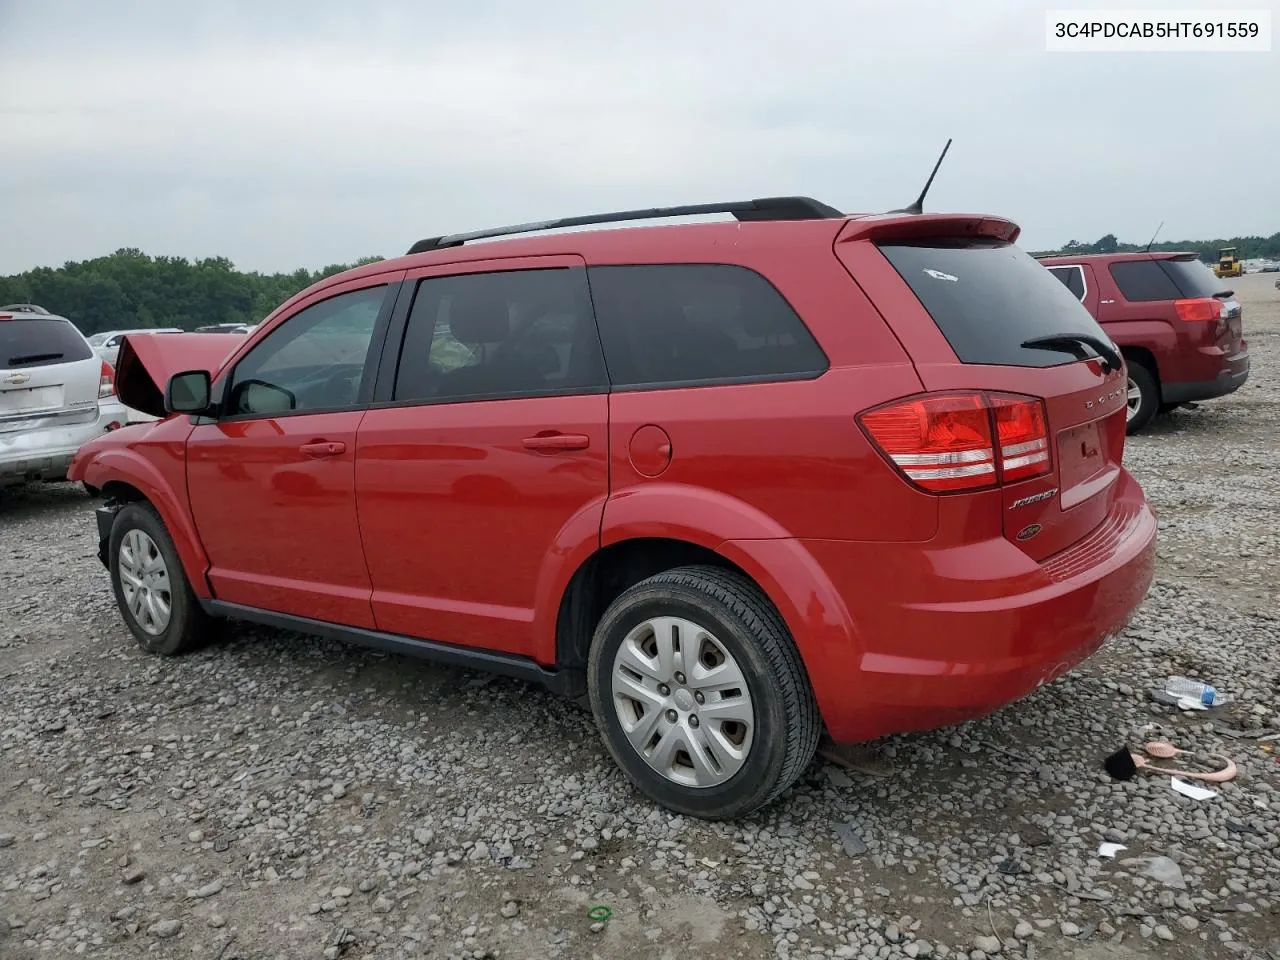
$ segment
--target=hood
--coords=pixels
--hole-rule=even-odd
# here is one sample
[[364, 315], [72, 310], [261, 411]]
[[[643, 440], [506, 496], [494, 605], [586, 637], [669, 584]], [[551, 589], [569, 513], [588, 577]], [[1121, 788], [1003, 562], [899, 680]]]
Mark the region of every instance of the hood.
[[169, 378], [177, 373], [192, 370], [207, 370], [213, 377], [233, 350], [244, 342], [243, 338], [219, 334], [182, 333], [157, 335], [141, 334], [126, 336], [121, 343], [115, 369], [116, 394], [125, 406], [156, 417], [165, 417], [164, 394]]

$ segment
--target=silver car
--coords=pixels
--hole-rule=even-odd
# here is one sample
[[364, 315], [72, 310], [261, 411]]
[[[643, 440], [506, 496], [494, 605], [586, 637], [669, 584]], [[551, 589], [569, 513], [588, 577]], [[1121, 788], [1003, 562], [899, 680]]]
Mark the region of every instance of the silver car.
[[180, 328], [138, 328], [136, 329], [106, 331], [97, 333], [91, 336], [88, 341], [99, 357], [114, 366], [118, 358], [119, 350], [125, 336], [130, 335], [160, 333], [180, 333], [185, 332]]
[[74, 324], [31, 303], [0, 307], [0, 487], [32, 481], [63, 481], [74, 453], [84, 443], [102, 433], [128, 424], [127, 410], [115, 396], [113, 367], [98, 356]]

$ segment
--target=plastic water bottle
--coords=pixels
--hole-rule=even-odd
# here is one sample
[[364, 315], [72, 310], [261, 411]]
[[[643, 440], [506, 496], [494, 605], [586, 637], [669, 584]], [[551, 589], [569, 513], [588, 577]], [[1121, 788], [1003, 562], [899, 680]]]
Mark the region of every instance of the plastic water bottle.
[[1165, 693], [1180, 699], [1189, 699], [1197, 702], [1206, 707], [1219, 706], [1228, 702], [1231, 698], [1227, 695], [1218, 691], [1214, 686], [1182, 676], [1170, 676], [1166, 682]]

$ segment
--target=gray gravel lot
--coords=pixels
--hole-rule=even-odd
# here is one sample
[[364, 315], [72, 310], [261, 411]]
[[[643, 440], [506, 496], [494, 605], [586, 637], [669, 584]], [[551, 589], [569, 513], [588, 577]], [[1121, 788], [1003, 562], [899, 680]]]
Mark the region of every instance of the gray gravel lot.
[[[1236, 396], [1172, 414], [1129, 445], [1129, 461], [1161, 515], [1158, 582], [1129, 631], [1076, 671], [993, 717], [937, 733], [892, 738], [878, 745], [888, 776], [861, 775], [815, 764], [795, 790], [760, 817], [717, 826], [670, 815], [641, 800], [614, 769], [585, 714], [536, 688], [259, 628], [236, 627], [226, 642], [174, 661], [143, 656], [122, 624], [96, 556], [90, 499], [68, 485], [26, 489], [0, 498], [0, 959], [82, 955], [192, 958], [473, 957], [925, 957], [1160, 958], [1280, 956], [1280, 743], [1257, 740], [1280, 729], [1280, 376], [1280, 295], [1267, 275], [1236, 280], [1254, 360], [1253, 378]], [[1210, 801], [1185, 800], [1155, 775], [1113, 784], [1099, 763], [1119, 746], [1163, 739], [1235, 757], [1241, 775]], [[1179, 714], [1148, 695], [1171, 672], [1199, 676], [1238, 696], [1239, 702], [1207, 713]], [[1113, 861], [1096, 855], [1103, 840], [1127, 846]], [[611, 906], [611, 920], [593, 926], [589, 906]]]

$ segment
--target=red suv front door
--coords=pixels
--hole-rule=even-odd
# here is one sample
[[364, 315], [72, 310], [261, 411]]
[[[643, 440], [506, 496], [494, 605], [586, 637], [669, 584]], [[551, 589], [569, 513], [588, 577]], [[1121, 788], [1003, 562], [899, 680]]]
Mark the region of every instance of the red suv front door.
[[349, 283], [317, 293], [242, 355], [214, 390], [224, 401], [218, 421], [195, 426], [187, 442], [187, 476], [191, 511], [210, 562], [209, 581], [218, 600], [344, 625], [372, 628], [371, 587], [357, 524], [355, 494], [356, 433], [372, 390], [370, 358], [375, 330], [389, 313], [387, 276]]
[[550, 573], [580, 551], [595, 549], [608, 488], [608, 388], [581, 258], [564, 256], [447, 265], [410, 272], [402, 300], [416, 284], [399, 351], [389, 339], [388, 355], [399, 354], [396, 379], [363, 420], [357, 436], [356, 485], [361, 531], [373, 585], [372, 608], [380, 631], [534, 657], [531, 639], [535, 614], [545, 609]]

